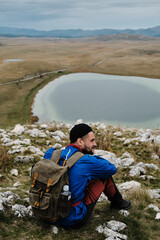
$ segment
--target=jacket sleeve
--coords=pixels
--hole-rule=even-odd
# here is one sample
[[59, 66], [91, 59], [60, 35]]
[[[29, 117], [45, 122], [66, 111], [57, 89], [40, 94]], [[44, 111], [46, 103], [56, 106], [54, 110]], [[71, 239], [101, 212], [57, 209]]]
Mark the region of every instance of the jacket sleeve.
[[92, 179], [107, 178], [115, 174], [117, 171], [116, 167], [111, 163], [107, 160], [98, 156], [85, 155], [85, 156], [80, 159], [87, 164], [84, 164], [84, 166], [85, 166], [83, 170], [84, 170], [84, 174], [91, 177]]
[[51, 148], [47, 150], [43, 157], [45, 159], [49, 159], [50, 160], [53, 152], [55, 149], [56, 148]]

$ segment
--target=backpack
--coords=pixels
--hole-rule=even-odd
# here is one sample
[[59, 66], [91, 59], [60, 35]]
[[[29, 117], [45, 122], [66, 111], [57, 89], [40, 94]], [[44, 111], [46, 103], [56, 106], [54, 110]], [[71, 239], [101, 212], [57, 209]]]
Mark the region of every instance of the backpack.
[[62, 214], [61, 207], [61, 193], [64, 185], [68, 184], [68, 171], [84, 154], [80, 152], [76, 152], [67, 160], [63, 160], [63, 167], [58, 164], [61, 159], [60, 158], [62, 150], [54, 150], [51, 159], [43, 159], [38, 162], [32, 166], [31, 173], [31, 186], [29, 192], [29, 202], [32, 207], [33, 215], [40, 218], [52, 221], [53, 222], [65, 217], [69, 214], [69, 210], [72, 204], [68, 205], [68, 210]]

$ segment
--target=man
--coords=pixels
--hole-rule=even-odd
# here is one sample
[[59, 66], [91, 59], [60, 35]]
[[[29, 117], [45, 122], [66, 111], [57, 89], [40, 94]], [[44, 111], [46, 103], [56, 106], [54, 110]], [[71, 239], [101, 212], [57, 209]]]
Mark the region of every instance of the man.
[[[118, 209], [130, 209], [130, 201], [123, 199], [114, 182], [112, 177], [117, 171], [116, 167], [108, 161], [98, 156], [94, 155], [94, 150], [97, 145], [96, 144], [95, 137], [91, 127], [86, 124], [82, 123], [76, 125], [71, 129], [70, 134], [70, 144], [62, 151], [61, 158], [66, 160], [74, 154], [75, 152], [80, 151], [85, 154], [85, 155], [78, 160], [69, 171], [69, 187], [71, 194], [73, 203], [71, 207], [69, 216], [63, 219], [56, 222], [56, 224], [64, 227], [68, 227], [77, 228], [83, 225], [89, 218], [97, 201], [103, 191], [111, 202], [111, 208]], [[51, 148], [45, 153], [44, 158], [49, 159], [51, 158], [52, 154], [55, 149]]]

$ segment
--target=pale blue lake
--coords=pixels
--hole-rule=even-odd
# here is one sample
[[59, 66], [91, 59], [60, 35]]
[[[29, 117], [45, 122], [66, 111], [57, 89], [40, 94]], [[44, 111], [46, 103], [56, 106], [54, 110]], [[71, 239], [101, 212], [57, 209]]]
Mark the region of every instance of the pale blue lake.
[[76, 73], [72, 74], [64, 75], [51, 82], [38, 92], [35, 98], [32, 110], [34, 115], [39, 116], [39, 123], [57, 121], [70, 123], [74, 123], [78, 119], [82, 119], [86, 122], [105, 122], [112, 125], [117, 125], [130, 127], [147, 128], [160, 128], [160, 79], [152, 79], [139, 77], [121, 76], [117, 76], [93, 73]]

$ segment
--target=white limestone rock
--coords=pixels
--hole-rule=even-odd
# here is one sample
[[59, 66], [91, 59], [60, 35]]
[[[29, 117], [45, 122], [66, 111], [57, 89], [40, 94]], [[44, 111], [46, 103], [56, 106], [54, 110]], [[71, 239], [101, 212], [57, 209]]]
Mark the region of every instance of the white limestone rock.
[[57, 135], [60, 139], [64, 139], [68, 137], [62, 132], [63, 131], [58, 130], [54, 132], [53, 131], [52, 136], [55, 137], [56, 136], [57, 138]]
[[131, 143], [132, 141], [132, 139], [126, 139], [123, 144], [123, 145], [127, 145]]
[[130, 212], [129, 214], [129, 211], [125, 210], [122, 210], [118, 211], [118, 213], [125, 216], [125, 217], [129, 216]]
[[110, 220], [112, 221], [107, 222], [107, 227], [113, 230], [114, 231], [119, 232], [126, 228], [126, 224], [125, 224], [122, 222], [116, 221], [114, 220]]
[[18, 170], [16, 169], [12, 169], [10, 172], [12, 176], [18, 176]]
[[62, 148], [62, 145], [58, 143], [56, 143], [53, 147], [53, 148], [60, 149]]
[[48, 129], [48, 125], [46, 124], [41, 124], [40, 127], [40, 129]]
[[95, 229], [100, 233], [104, 233], [103, 234], [110, 239], [117, 239], [126, 240], [128, 239], [126, 235], [122, 234], [121, 234], [118, 232], [111, 229], [104, 224], [102, 225], [101, 225]]
[[36, 128], [28, 130], [24, 133], [30, 134], [29, 135], [34, 138], [35, 138], [39, 137], [44, 138], [48, 136], [42, 131]]
[[17, 187], [21, 185], [21, 183], [19, 182], [17, 182], [13, 184], [13, 187]]
[[32, 162], [34, 159], [34, 157], [32, 156], [18, 156], [15, 158], [15, 162], [26, 163]]
[[152, 163], [148, 164], [146, 163], [145, 165], [147, 169], [151, 169], [155, 170], [155, 171], [159, 169], [159, 167], [155, 164]]
[[122, 136], [122, 132], [118, 131], [114, 133], [114, 136], [121, 137]]
[[10, 191], [5, 191], [7, 192], [3, 192], [1, 193], [0, 191], [0, 209], [1, 211], [5, 211], [4, 203], [5, 204], [10, 204], [15, 200], [20, 197], [16, 194], [14, 193], [13, 193]]
[[156, 220], [160, 220], [160, 213], [157, 213], [155, 218]]
[[125, 158], [121, 159], [121, 166], [127, 168], [134, 165], [134, 161], [135, 162], [133, 158]]
[[152, 180], [158, 179], [150, 175], [142, 175], [139, 177], [143, 180], [150, 179], [154, 179]]
[[135, 181], [129, 181], [118, 185], [119, 190], [122, 191], [126, 192], [127, 191], [132, 191], [136, 189], [140, 189], [141, 188], [141, 184], [139, 182]]
[[62, 141], [60, 137], [58, 136], [52, 136], [56, 142], [61, 142]]
[[152, 157], [154, 160], [158, 160], [159, 158], [160, 157], [156, 154], [154, 153], [153, 152]]
[[56, 235], [58, 234], [58, 228], [55, 226], [51, 226], [51, 232]]
[[147, 191], [151, 198], [154, 199], [159, 199], [160, 197], [160, 189], [150, 189]]
[[27, 215], [32, 215], [31, 211], [31, 207], [29, 206], [30, 207], [25, 207], [25, 206], [20, 204], [16, 204], [12, 206], [12, 211], [13, 211], [15, 216], [20, 217], [25, 217]]
[[79, 124], [84, 123], [84, 120], [82, 119], [78, 119], [75, 124], [75, 125]]
[[144, 168], [136, 166], [131, 167], [131, 170], [129, 171], [129, 175], [133, 177], [142, 175], [146, 174], [146, 170]]
[[23, 126], [19, 124], [17, 124], [11, 132], [17, 134], [17, 135], [21, 135], [25, 130], [24, 126]]
[[108, 200], [107, 196], [103, 193], [102, 193], [99, 198], [98, 201], [99, 202], [103, 202]]
[[153, 204], [149, 204], [147, 208], [145, 209], [152, 209], [157, 212], [160, 212], [160, 211], [159, 207]]
[[121, 159], [126, 158], [131, 158], [131, 154], [127, 152], [124, 152], [126, 153], [122, 153], [124, 154], [120, 157]]

